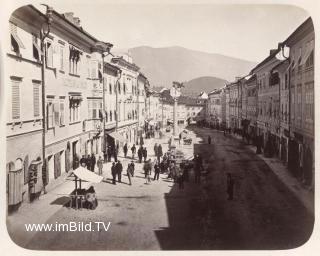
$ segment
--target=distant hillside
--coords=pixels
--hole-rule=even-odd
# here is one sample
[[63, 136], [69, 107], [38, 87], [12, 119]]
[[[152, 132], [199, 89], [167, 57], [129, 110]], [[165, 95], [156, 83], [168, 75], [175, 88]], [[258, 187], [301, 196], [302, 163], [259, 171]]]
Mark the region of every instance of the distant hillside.
[[173, 81], [185, 82], [200, 77], [216, 77], [230, 81], [234, 80], [235, 76], [243, 76], [249, 73], [256, 63], [222, 55], [191, 50], [181, 47], [154, 48], [146, 46], [137, 47], [129, 49], [135, 63], [140, 67], [142, 72], [147, 76], [152, 86], [160, 86], [171, 87]]
[[182, 94], [185, 95], [194, 96], [198, 96], [200, 92], [204, 91], [208, 93], [216, 89], [223, 87], [227, 82], [226, 80], [214, 77], [210, 77], [206, 76], [207, 77], [201, 77], [193, 79], [189, 81], [184, 84], [185, 88], [182, 88]]

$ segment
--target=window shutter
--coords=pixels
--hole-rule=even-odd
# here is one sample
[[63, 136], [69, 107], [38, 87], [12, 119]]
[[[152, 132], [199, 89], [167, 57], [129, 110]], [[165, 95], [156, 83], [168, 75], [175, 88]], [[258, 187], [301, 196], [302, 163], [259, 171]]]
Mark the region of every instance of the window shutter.
[[60, 118], [59, 113], [59, 105], [58, 103], [54, 103], [53, 106], [54, 120], [54, 124], [55, 126], [59, 126], [60, 125], [60, 121], [59, 116]]
[[18, 81], [12, 81], [12, 119], [19, 119], [20, 117], [20, 82]]
[[64, 117], [65, 119], [64, 114], [64, 110], [65, 112], [64, 107], [64, 102], [60, 102], [60, 125], [64, 125], [65, 123]]
[[40, 115], [40, 85], [38, 84], [33, 84], [33, 101], [34, 113], [34, 117], [39, 117]]

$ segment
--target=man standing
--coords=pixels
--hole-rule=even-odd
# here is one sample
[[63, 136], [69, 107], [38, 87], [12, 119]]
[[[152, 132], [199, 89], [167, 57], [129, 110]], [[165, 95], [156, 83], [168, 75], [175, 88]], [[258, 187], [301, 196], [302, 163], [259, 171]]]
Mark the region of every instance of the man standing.
[[149, 159], [146, 163], [145, 161], [143, 168], [146, 180], [146, 184], [149, 184], [151, 181], [150, 177], [151, 167], [151, 159]]
[[158, 163], [160, 163], [160, 159], [163, 155], [162, 147], [160, 143], [158, 146], [157, 155]]
[[117, 162], [117, 155], [118, 157], [117, 149], [115, 148], [113, 149], [114, 161]]
[[89, 154], [88, 153], [86, 160], [86, 165], [88, 170], [91, 170], [91, 158]]
[[141, 145], [139, 149], [138, 148], [138, 153], [139, 163], [143, 162], [142, 161], [143, 153], [143, 149]]
[[154, 148], [154, 154], [156, 158], [158, 154], [158, 147], [157, 143], [155, 143]]
[[208, 144], [211, 144], [211, 136], [209, 134], [208, 139]]
[[154, 166], [155, 175], [154, 176], [154, 180], [157, 180], [155, 179], [159, 180], [160, 169], [159, 162], [156, 162]]
[[80, 160], [80, 165], [83, 167], [87, 166], [86, 165], [86, 160], [85, 155], [82, 155], [82, 158]]
[[123, 148], [124, 154], [125, 159], [127, 157], [128, 147], [126, 142]]
[[131, 176], [134, 177], [135, 165], [133, 161], [132, 160], [130, 164], [131, 168]]
[[98, 174], [101, 175], [102, 175], [103, 169], [103, 162], [104, 162], [101, 156], [99, 156], [99, 158], [97, 162], [98, 170]]
[[129, 185], [132, 185], [131, 178], [132, 172], [131, 168], [132, 168], [131, 164], [129, 162], [127, 169], [127, 174], [129, 182]]
[[91, 171], [94, 172], [96, 163], [96, 158], [94, 154], [95, 153], [92, 153], [91, 158], [91, 164], [90, 168], [91, 166]]
[[118, 182], [121, 183], [121, 177], [123, 169], [123, 167], [120, 161], [118, 161], [116, 165], [116, 169], [118, 177]]
[[147, 155], [147, 151], [146, 147], [144, 147], [142, 153], [144, 160], [145, 163], [146, 161]]
[[116, 185], [116, 178], [117, 172], [115, 164], [115, 162], [113, 162], [112, 165], [111, 169], [111, 173], [113, 178], [113, 184]]
[[135, 158], [136, 150], [135, 144], [133, 144], [132, 148], [131, 146], [132, 155], [132, 159], [134, 159]]

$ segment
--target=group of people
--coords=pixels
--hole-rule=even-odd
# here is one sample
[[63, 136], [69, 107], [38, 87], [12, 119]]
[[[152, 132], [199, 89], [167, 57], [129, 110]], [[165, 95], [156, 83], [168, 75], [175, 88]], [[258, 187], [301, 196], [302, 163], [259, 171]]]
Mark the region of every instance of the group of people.
[[87, 156], [83, 155], [82, 154], [82, 158], [80, 160], [80, 164], [82, 167], [86, 167], [89, 170], [93, 172], [94, 172], [96, 164], [98, 164], [98, 167], [101, 167], [103, 164], [103, 160], [100, 155], [98, 161], [97, 161], [94, 152], [90, 155], [88, 154]]

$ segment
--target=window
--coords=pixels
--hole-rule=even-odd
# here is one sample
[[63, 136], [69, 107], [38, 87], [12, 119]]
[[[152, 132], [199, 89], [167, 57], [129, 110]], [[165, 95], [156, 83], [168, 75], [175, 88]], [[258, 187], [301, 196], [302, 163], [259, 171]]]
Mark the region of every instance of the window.
[[40, 115], [40, 84], [38, 84], [34, 83], [33, 86], [33, 103], [34, 117], [39, 117]]
[[65, 104], [63, 100], [61, 100], [60, 103], [60, 120], [59, 125], [61, 126], [65, 125]]
[[123, 93], [126, 94], [126, 85], [127, 84], [123, 83]]
[[89, 116], [89, 118], [94, 119], [98, 119], [99, 117], [99, 111], [103, 110], [102, 109], [102, 104], [101, 100], [97, 100], [93, 99], [94, 100], [88, 100]]
[[52, 128], [54, 123], [54, 111], [53, 102], [51, 101], [50, 100], [47, 104], [47, 128]]
[[312, 67], [314, 64], [314, 50], [312, 50], [309, 56], [306, 61], [306, 68]]
[[301, 84], [298, 84], [297, 87], [297, 118], [299, 119], [301, 118], [302, 108], [302, 88]]
[[305, 112], [306, 120], [313, 120], [313, 116], [314, 100], [314, 96], [313, 87], [314, 87], [313, 83], [310, 83], [305, 85], [306, 87], [305, 98], [306, 110]]
[[64, 46], [62, 45], [59, 46], [60, 56], [60, 70], [63, 71], [64, 71]]
[[82, 52], [75, 47], [73, 46], [69, 46], [69, 73], [74, 75], [78, 75], [80, 72], [80, 63]]
[[72, 123], [80, 121], [80, 107], [82, 99], [81, 95], [73, 95], [75, 96], [70, 96], [69, 103], [69, 122]]
[[20, 117], [20, 86], [21, 80], [12, 80], [12, 119], [19, 119]]
[[54, 115], [54, 126], [59, 126], [60, 124], [60, 107], [59, 103], [54, 103], [53, 107]]
[[25, 49], [25, 47], [18, 35], [17, 30], [17, 26], [15, 24], [11, 23], [10, 23], [11, 41], [11, 50], [17, 54], [20, 55], [20, 49]]
[[90, 56], [87, 55], [86, 58], [87, 73], [87, 78], [90, 78], [91, 77], [90, 74], [91, 76], [90, 71]]
[[291, 117], [293, 121], [295, 117], [295, 98], [294, 91], [292, 91], [291, 94]]
[[46, 45], [46, 63], [47, 67], [53, 67], [53, 47], [52, 42], [47, 42]]
[[33, 58], [39, 61], [40, 59], [40, 52], [41, 54], [40, 46], [38, 44], [38, 38], [34, 35], [32, 35], [33, 52]]
[[113, 118], [112, 111], [110, 111], [110, 120], [111, 122]]

